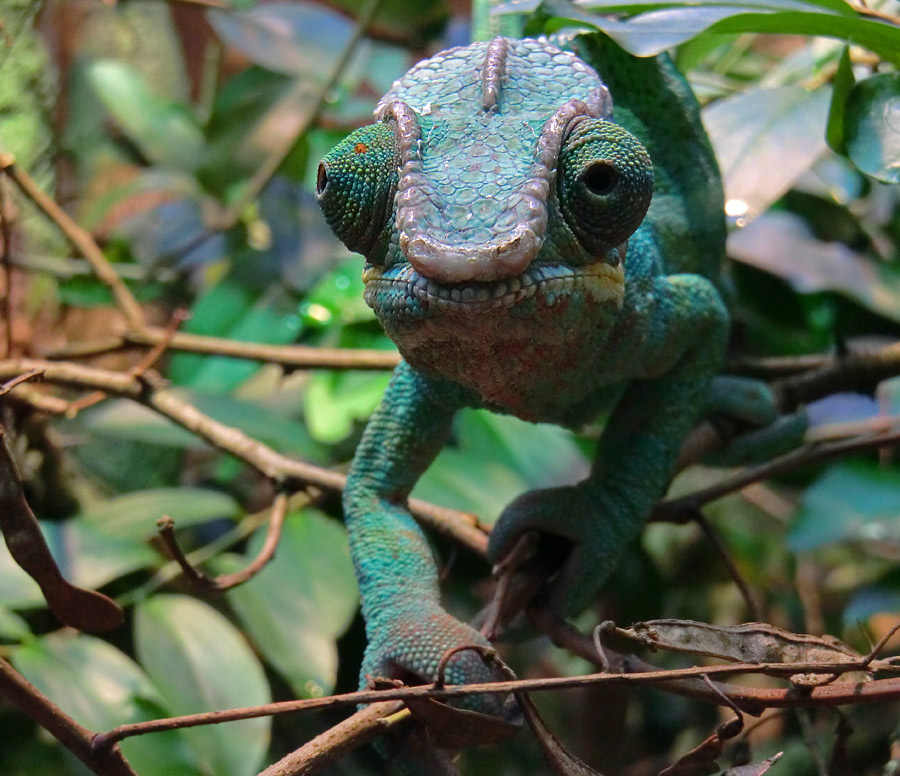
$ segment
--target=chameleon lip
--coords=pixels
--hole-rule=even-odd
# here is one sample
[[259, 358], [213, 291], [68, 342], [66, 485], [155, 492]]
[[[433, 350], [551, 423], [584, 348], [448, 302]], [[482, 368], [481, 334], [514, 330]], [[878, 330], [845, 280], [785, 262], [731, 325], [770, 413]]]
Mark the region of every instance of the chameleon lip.
[[[410, 306], [402, 300], [416, 300], [437, 311], [459, 311], [483, 313], [510, 308], [516, 304], [535, 297], [542, 299], [549, 306], [575, 292], [583, 292], [592, 303], [612, 303], [621, 308], [624, 292], [624, 263], [620, 261], [613, 263], [604, 259], [587, 265], [575, 267], [562, 264], [533, 264], [517, 276], [497, 281], [444, 284], [421, 275], [411, 263], [404, 263], [387, 269], [367, 264], [362, 275], [366, 287], [365, 296], [368, 303], [380, 313], [401, 313]], [[625, 251], [624, 244], [610, 251], [616, 259]], [[386, 305], [377, 298], [383, 294], [389, 294], [391, 298]]]

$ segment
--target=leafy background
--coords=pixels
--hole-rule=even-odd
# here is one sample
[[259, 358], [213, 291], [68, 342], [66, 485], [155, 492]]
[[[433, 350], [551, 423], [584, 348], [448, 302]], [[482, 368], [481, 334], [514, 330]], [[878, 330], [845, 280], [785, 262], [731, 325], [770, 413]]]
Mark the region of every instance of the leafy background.
[[[391, 349], [361, 298], [360, 263], [328, 233], [312, 196], [317, 160], [339, 137], [368, 120], [378, 96], [422, 54], [467, 41], [467, 7], [437, 0], [386, 0], [335, 82], [332, 76], [354, 34], [358, 2], [234, 2], [231, 10], [145, 0], [118, 3], [2, 0], [0, 148], [12, 151], [97, 239], [154, 320], [165, 322], [177, 307], [191, 311], [183, 331], [260, 343]], [[193, 558], [215, 574], [243, 566], [258, 548], [272, 490], [238, 462], [134, 403], [109, 399], [72, 417], [47, 420], [4, 405], [3, 414], [35, 510], [63, 572], [76, 584], [102, 589], [127, 607], [127, 625], [102, 638], [59, 628], [44, 608], [40, 592], [0, 545], [0, 654], [79, 722], [96, 730], [150, 718], [354, 690], [364, 639], [338, 501], [293, 505], [276, 559], [258, 577], [224, 596], [199, 595], [183, 582], [155, 539], [157, 517], [170, 515]], [[895, 1], [864, 8], [833, 0], [743, 0], [726, 5], [669, 2], [521, 2], [500, 9], [529, 15], [528, 32], [598, 27], [640, 56], [670, 49], [696, 89], [726, 180], [736, 350], [743, 356], [800, 355], [895, 340], [900, 328], [898, 181], [900, 174], [900, 40]], [[814, 468], [722, 500], [706, 510], [769, 621], [795, 631], [838, 635], [864, 653], [900, 611], [900, 479], [887, 451]], [[173, 352], [164, 362], [166, 378], [196, 407], [287, 454], [326, 466], [346, 466], [364, 422], [386, 387], [386, 373], [318, 370], [289, 373], [254, 361]], [[450, 444], [416, 489], [417, 496], [493, 518], [510, 498], [525, 489], [579, 479], [587, 470], [591, 441], [556, 428], [464, 411]], [[539, 698], [550, 722], [577, 752], [608, 774], [654, 774], [713, 730], [715, 710], [651, 689], [632, 692], [587, 689]], [[650, 526], [585, 624], [674, 616], [721, 623], [743, 622], [749, 614], [720, 562], [696, 527]], [[40, 355], [105, 336], [115, 325], [109, 294], [46, 221], [17, 199], [13, 338], [21, 350]], [[845, 712], [854, 733], [836, 738], [839, 711], [775, 713], [727, 754], [733, 761], [785, 751], [773, 774], [894, 774], [896, 709], [859, 707]], [[325, 714], [249, 721], [130, 739], [122, 749], [140, 775], [249, 776], [337, 719]], [[0, 698], [0, 774], [83, 775], [85, 768]], [[897, 417], [898, 384], [885, 381], [873, 400], [826, 401], [815, 409], [816, 426]], [[438, 557], [454, 559], [447, 601], [464, 618], [478, 610], [486, 568], [436, 540]], [[466, 773], [543, 774], [534, 744], [520, 736], [516, 744], [468, 755]], [[583, 663], [539, 640], [509, 648], [509, 659], [522, 675], [585, 672]], [[379, 761], [365, 750], [333, 767], [333, 773], [378, 773]], [[721, 476], [698, 467], [679, 477], [674, 490], [683, 493]], [[134, 363], [127, 353], [96, 361], [116, 369]]]

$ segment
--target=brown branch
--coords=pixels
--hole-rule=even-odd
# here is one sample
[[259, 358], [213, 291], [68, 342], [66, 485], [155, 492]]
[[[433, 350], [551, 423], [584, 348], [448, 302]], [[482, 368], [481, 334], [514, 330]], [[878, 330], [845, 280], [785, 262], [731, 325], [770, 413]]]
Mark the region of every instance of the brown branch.
[[[351, 705], [420, 698], [454, 698], [477, 694], [505, 694], [522, 691], [534, 692], [576, 688], [592, 684], [663, 685], [663, 689], [680, 680], [695, 680], [703, 690], [703, 698], [721, 705], [723, 701], [705, 685], [702, 676], [725, 677], [743, 674], [757, 674], [785, 678], [798, 674], [840, 674], [862, 671], [900, 671], [900, 667], [886, 661], [877, 661], [864, 666], [864, 659], [835, 663], [742, 663], [661, 670], [630, 657], [623, 663], [632, 673], [601, 673], [577, 676], [502, 681], [437, 688], [431, 685], [360, 691], [325, 697], [272, 703], [259, 706], [230, 709], [122, 725], [94, 737], [93, 751], [102, 751], [117, 742], [136, 735], [318, 709], [330, 709]], [[896, 678], [780, 690], [764, 690], [719, 684], [715, 688], [744, 711], [763, 706], [794, 706], [841, 705], [862, 702], [880, 702], [900, 699], [900, 677]]]
[[[267, 477], [286, 486], [313, 486], [330, 491], [341, 491], [346, 481], [346, 475], [284, 456], [245, 434], [202, 413], [167, 387], [165, 381], [153, 372], [138, 376], [69, 363], [60, 363], [30, 359], [13, 359], [0, 362], [0, 380], [13, 378], [33, 369], [42, 369], [44, 382], [84, 389], [98, 389], [110, 394], [130, 399], [151, 408], [217, 448], [243, 461]], [[487, 535], [471, 514], [438, 506], [416, 499], [409, 499], [410, 510], [423, 524], [463, 545], [483, 557], [486, 553]]]
[[97, 276], [111, 291], [115, 301], [130, 327], [138, 329], [144, 325], [144, 317], [140, 306], [131, 292], [117, 274], [89, 233], [78, 225], [51, 197], [47, 195], [27, 173], [17, 167], [13, 155], [5, 152], [0, 152], [0, 171], [10, 178], [24, 195], [34, 203], [57, 226], [76, 248], [91, 264]]
[[871, 391], [880, 381], [900, 375], [900, 343], [895, 343], [878, 349], [837, 355], [816, 368], [773, 381], [772, 388], [781, 399], [782, 406], [791, 410], [800, 404], [842, 391]]
[[4, 357], [9, 359], [13, 354], [12, 283], [11, 245], [12, 237], [12, 231], [10, 227], [6, 196], [6, 186], [0, 180], [0, 241], [2, 241], [2, 249], [0, 249], [0, 262], [2, 266], [4, 290], [5, 295], [0, 302], [5, 328]]
[[[254, 360], [267, 363], [277, 364], [290, 370], [320, 368], [369, 370], [376, 371], [393, 369], [401, 361], [397, 351], [366, 349], [323, 348], [298, 345], [271, 345], [176, 331], [167, 344], [167, 350]], [[128, 331], [121, 335], [68, 345], [46, 354], [51, 360], [66, 360], [103, 355], [137, 347], [154, 346], [163, 341], [167, 336], [164, 330], [154, 327], [147, 327], [140, 330]]]
[[900, 442], [900, 430], [890, 429], [860, 435], [851, 438], [834, 441], [819, 441], [808, 444], [765, 463], [748, 467], [712, 486], [680, 498], [665, 500], [658, 504], [650, 519], [657, 522], [685, 523], [691, 520], [695, 511], [706, 504], [740, 490], [749, 485], [776, 476], [782, 475], [803, 467], [842, 457], [854, 453], [875, 449]]
[[348, 752], [408, 720], [410, 716], [400, 702], [374, 703], [364, 708], [321, 734], [261, 772], [258, 776], [311, 776]]
[[122, 755], [118, 745], [101, 752], [92, 749], [94, 734], [67, 715], [16, 671], [8, 662], [0, 658], [0, 692], [69, 750], [97, 776], [137, 776]]
[[38, 369], [32, 369], [5, 383], [0, 388], [0, 398], [10, 392], [18, 386], [29, 381], [41, 376], [42, 371]]
[[188, 581], [197, 586], [209, 590], [224, 591], [246, 582], [258, 573], [274, 557], [281, 535], [288, 508], [288, 496], [280, 492], [276, 497], [272, 508], [267, 532], [264, 543], [256, 557], [242, 570], [212, 578], [207, 577], [204, 573], [192, 565], [178, 544], [174, 532], [175, 522], [168, 516], [161, 518], [158, 522], [158, 528], [164, 544], [173, 560], [178, 564]]

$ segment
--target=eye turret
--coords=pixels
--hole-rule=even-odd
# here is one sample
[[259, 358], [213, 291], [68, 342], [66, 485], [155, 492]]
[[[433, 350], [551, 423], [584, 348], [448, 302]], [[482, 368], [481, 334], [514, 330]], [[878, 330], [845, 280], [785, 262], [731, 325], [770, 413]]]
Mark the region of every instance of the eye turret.
[[328, 153], [319, 164], [316, 183], [316, 196], [328, 224], [350, 250], [363, 254], [371, 261], [381, 260], [389, 234], [389, 222], [393, 209], [393, 200], [396, 189], [398, 158], [394, 131], [389, 125], [382, 123], [361, 128], [355, 131]]
[[653, 167], [647, 151], [635, 137], [618, 125], [602, 119], [586, 119], [578, 123], [568, 135], [560, 153], [557, 177], [557, 190], [561, 209], [566, 222], [583, 246], [591, 255], [598, 256], [625, 241], [640, 225], [649, 207], [653, 189]]

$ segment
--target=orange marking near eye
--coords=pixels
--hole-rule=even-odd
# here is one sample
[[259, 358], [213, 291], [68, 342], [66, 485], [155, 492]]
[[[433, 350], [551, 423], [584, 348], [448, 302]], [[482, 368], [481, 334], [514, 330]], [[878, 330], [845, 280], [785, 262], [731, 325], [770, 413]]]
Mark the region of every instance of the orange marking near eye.
[[366, 153], [369, 149], [365, 143], [360, 142], [355, 144], [354, 149], [354, 153], [359, 154]]

